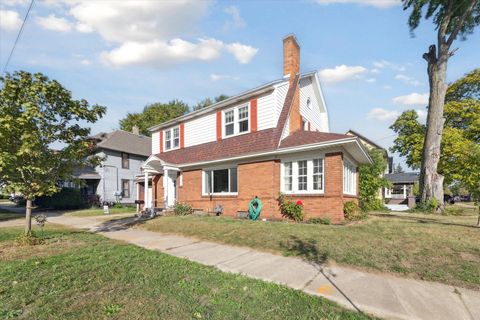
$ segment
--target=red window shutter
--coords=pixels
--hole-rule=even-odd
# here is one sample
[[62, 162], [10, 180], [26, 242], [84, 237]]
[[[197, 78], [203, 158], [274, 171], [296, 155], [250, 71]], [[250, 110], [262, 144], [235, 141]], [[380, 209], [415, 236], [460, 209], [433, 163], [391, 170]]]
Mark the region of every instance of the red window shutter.
[[184, 123], [181, 123], [180, 126], [180, 148], [184, 148]]
[[159, 140], [160, 146], [160, 153], [163, 153], [163, 130], [160, 130], [160, 134], [159, 132], [160, 136]]
[[256, 132], [258, 127], [257, 107], [257, 99], [253, 99], [250, 101], [250, 105], [251, 123], [251, 132]]
[[216, 116], [216, 133], [217, 141], [222, 139], [222, 116], [221, 111], [217, 111]]

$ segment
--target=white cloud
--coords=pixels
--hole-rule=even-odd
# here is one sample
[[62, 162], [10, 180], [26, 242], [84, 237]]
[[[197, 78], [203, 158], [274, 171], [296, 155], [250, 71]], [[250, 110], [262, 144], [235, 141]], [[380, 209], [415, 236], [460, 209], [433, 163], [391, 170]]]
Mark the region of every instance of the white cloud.
[[217, 74], [210, 74], [210, 78], [212, 81], [227, 80], [238, 80], [239, 78], [239, 77], [227, 75]]
[[420, 93], [410, 93], [412, 94], [401, 96], [399, 96], [392, 99], [392, 102], [396, 104], [407, 105], [428, 105], [429, 95], [428, 93], [418, 94]]
[[[151, 1], [147, 0], [127, 1], [98, 1], [78, 0], [66, 3], [70, 6], [69, 12], [75, 19], [75, 29], [80, 32], [96, 32], [104, 39], [114, 45], [113, 49], [101, 53], [100, 57], [104, 63], [114, 66], [139, 65], [148, 65], [156, 67], [166, 67], [181, 63], [193, 61], [210, 61], [219, 57], [226, 52], [231, 53], [240, 64], [249, 63], [259, 50], [251, 46], [237, 42], [228, 44], [216, 39], [205, 37], [198, 37], [199, 23], [207, 14], [212, 1], [194, 1], [190, 0], [170, 1]], [[226, 12], [232, 15], [232, 26], [238, 27], [244, 24], [237, 7], [227, 7]]]
[[410, 85], [417, 86], [421, 85], [421, 82], [412, 77], [406, 76], [408, 75], [401, 74], [397, 74], [395, 77], [395, 79], [399, 80], [405, 83]]
[[367, 69], [361, 66], [353, 66], [341, 65], [331, 69], [326, 69], [320, 70], [319, 74], [322, 81], [327, 83], [331, 83], [340, 82], [352, 79], [359, 78], [359, 76], [367, 71]]
[[422, 122], [426, 122], [426, 120], [428, 112], [424, 110], [418, 109], [416, 110], [415, 110], [418, 116], [419, 121]]
[[405, 66], [398, 64], [382, 59], [383, 60], [375, 61], [373, 63], [374, 69], [372, 69], [372, 73], [375, 69], [376, 72], [380, 72], [379, 68], [380, 69], [388, 68], [390, 69], [402, 72], [406, 70]]
[[226, 22], [224, 26], [224, 31], [228, 31], [233, 29], [242, 28], [246, 26], [246, 23], [240, 15], [240, 10], [235, 6], [229, 6], [224, 9], [224, 12], [231, 15], [231, 21]]
[[377, 74], [381, 72], [378, 68], [374, 68], [369, 71], [373, 73], [376, 74]]
[[258, 51], [258, 49], [253, 47], [236, 42], [237, 43], [228, 44], [226, 47], [227, 51], [228, 51], [234, 55], [238, 62], [242, 63], [240, 64], [245, 64], [249, 63], [251, 59], [255, 56]]
[[388, 85], [384, 85], [383, 88], [387, 90], [388, 90], [392, 89], [392, 86]]
[[197, 43], [188, 42], [178, 38], [167, 42], [155, 40], [150, 42], [127, 42], [109, 52], [102, 52], [101, 57], [105, 63], [116, 66], [129, 65], [143, 65], [147, 64], [159, 67], [164, 67], [179, 63], [195, 60], [206, 61], [212, 60], [218, 57], [224, 45], [221, 41], [213, 39], [199, 39]]
[[72, 27], [72, 23], [70, 22], [66, 19], [62, 17], [57, 17], [53, 14], [48, 15], [50, 16], [44, 17], [38, 17], [36, 21], [43, 28], [47, 30], [64, 32], [68, 32], [71, 31]]
[[29, 0], [2, 0], [2, 4], [6, 5], [7, 6], [14, 6], [18, 5], [23, 6], [28, 4], [29, 2]]
[[80, 62], [81, 64], [87, 66], [87, 65], [91, 65], [92, 61], [91, 63], [91, 60], [87, 59], [82, 59]]
[[400, 112], [395, 110], [388, 110], [381, 108], [374, 108], [368, 112], [367, 117], [369, 119], [371, 119], [383, 121], [391, 120], [395, 119], [400, 116]]
[[376, 81], [376, 79], [374, 78], [368, 78], [370, 79], [366, 79], [365, 81], [371, 83], [377, 82]]
[[401, 4], [400, 0], [316, 0], [317, 3], [320, 4], [326, 5], [331, 4], [355, 4], [372, 6], [380, 8], [385, 8], [399, 5]]
[[19, 15], [18, 12], [11, 10], [0, 10], [0, 30], [12, 31], [16, 31], [20, 28], [22, 24], [22, 20]]

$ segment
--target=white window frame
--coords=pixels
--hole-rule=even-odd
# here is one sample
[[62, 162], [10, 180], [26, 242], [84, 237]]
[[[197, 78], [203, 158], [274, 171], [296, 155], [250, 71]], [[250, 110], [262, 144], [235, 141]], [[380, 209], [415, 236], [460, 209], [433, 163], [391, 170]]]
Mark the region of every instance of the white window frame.
[[[250, 103], [246, 103], [232, 108], [230, 108], [222, 111], [222, 136], [223, 138], [227, 138], [236, 136], [246, 134], [251, 132], [251, 110]], [[240, 132], [240, 123], [241, 119], [239, 117], [239, 109], [246, 107], [247, 107], [248, 117], [246, 118], [248, 121], [248, 130], [243, 132]], [[225, 114], [230, 111], [233, 111], [234, 117], [233, 123], [234, 127], [233, 134], [227, 135], [226, 132], [226, 118]], [[246, 119], [242, 119], [243, 122]]]
[[[293, 163], [291, 162], [284, 162], [282, 168], [283, 175], [282, 184], [285, 191], [286, 192], [291, 192], [293, 189]], [[286, 169], [288, 164], [289, 168], [289, 175], [285, 174], [287, 173]], [[287, 189], [287, 177], [289, 181], [289, 188]]]
[[[281, 177], [280, 178], [281, 184], [280, 188], [281, 192], [290, 195], [306, 194], [319, 195], [324, 194], [325, 190], [325, 158], [324, 154], [316, 154], [314, 155], [308, 155], [301, 157], [290, 158], [286, 158], [281, 161], [280, 172]], [[313, 159], [320, 159], [322, 162], [322, 168], [321, 179], [322, 189], [316, 190], [313, 189]], [[299, 190], [298, 186], [299, 182], [298, 179], [298, 161], [307, 161], [307, 190]], [[285, 164], [291, 163], [292, 167], [292, 190], [286, 190], [285, 185]]]
[[[164, 147], [164, 151], [169, 151], [176, 150], [180, 148], [181, 134], [180, 128], [181, 127], [177, 126], [175, 127], [174, 127], [164, 130], [163, 134], [164, 138], [164, 143], [163, 141]], [[174, 135], [175, 130], [178, 130], [178, 138], [175, 138]], [[170, 148], [167, 148], [167, 141], [170, 141]], [[167, 140], [167, 131], [170, 135], [170, 139]], [[178, 146], [175, 147], [175, 140], [178, 140]]]
[[349, 195], [357, 195], [357, 167], [352, 163], [354, 162], [350, 161], [345, 157], [344, 156], [343, 163], [343, 177], [342, 181], [343, 185], [343, 193]]
[[[236, 165], [231, 165], [229, 166], [215, 167], [202, 169], [202, 196], [211, 196], [209, 195], [218, 196], [234, 196], [238, 195], [239, 184], [238, 173], [238, 166]], [[207, 172], [210, 171], [228, 170], [229, 179], [228, 180], [228, 186], [230, 191], [231, 183], [231, 173], [232, 169], [236, 169], [237, 175], [237, 191], [235, 192], [213, 192], [207, 193], [206, 190], [205, 177]], [[212, 187], [213, 189], [213, 173], [211, 176], [211, 181]]]

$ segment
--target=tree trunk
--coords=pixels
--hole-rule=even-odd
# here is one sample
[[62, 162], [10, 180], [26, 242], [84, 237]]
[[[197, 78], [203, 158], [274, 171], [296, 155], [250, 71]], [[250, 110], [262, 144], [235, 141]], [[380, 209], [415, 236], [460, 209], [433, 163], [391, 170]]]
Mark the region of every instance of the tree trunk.
[[478, 214], [477, 227], [480, 227], [480, 204], [478, 207]]
[[448, 51], [438, 53], [441, 56], [436, 60], [436, 53], [435, 46], [431, 45], [428, 53], [424, 54], [424, 58], [428, 61], [428, 71], [430, 90], [426, 133], [424, 139], [420, 178], [420, 193], [422, 202], [430, 202], [435, 198], [438, 202], [440, 206], [438, 211], [443, 212], [444, 207], [443, 196], [443, 183], [444, 177], [437, 173], [438, 164], [440, 159], [440, 152], [444, 121], [443, 115], [444, 103], [447, 87], [445, 82], [448, 56]]
[[25, 234], [29, 234], [31, 231], [31, 219], [32, 205], [32, 201], [31, 199], [27, 199], [26, 202], [26, 219], [25, 230]]

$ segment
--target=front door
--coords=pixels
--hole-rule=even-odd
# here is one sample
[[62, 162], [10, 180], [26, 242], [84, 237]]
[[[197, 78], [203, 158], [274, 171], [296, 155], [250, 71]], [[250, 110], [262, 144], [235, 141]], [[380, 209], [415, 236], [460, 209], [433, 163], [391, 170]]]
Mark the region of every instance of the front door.
[[177, 172], [175, 171], [170, 171], [169, 173], [168, 171], [167, 188], [167, 207], [171, 207], [175, 204], [176, 200], [177, 192], [176, 184]]

